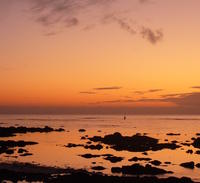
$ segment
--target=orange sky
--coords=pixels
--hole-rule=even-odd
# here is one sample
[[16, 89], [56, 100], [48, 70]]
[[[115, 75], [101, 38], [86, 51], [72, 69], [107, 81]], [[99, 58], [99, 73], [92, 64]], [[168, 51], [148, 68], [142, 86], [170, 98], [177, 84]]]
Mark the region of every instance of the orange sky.
[[[136, 0], [117, 0], [113, 1], [83, 0], [76, 0], [72, 2], [57, 0], [19, 0], [0, 0], [0, 20], [1, 24], [0, 35], [0, 106], [29, 106], [78, 107], [82, 106], [93, 107], [103, 106], [128, 107], [191, 106], [197, 110], [199, 105], [192, 101], [200, 100], [199, 87], [191, 88], [200, 85], [200, 61], [199, 49], [200, 39], [200, 25], [199, 21], [200, 13], [200, 1], [194, 0], [161, 0], [148, 0], [144, 1]], [[181, 94], [172, 97], [164, 96], [169, 94]]]

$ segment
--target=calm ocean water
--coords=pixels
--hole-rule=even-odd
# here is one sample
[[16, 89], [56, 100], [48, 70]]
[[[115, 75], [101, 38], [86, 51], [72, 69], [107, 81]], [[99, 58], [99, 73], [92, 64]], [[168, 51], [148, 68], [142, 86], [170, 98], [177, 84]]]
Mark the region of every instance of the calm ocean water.
[[[62, 127], [67, 131], [63, 132], [41, 133], [34, 133], [20, 134], [15, 137], [1, 138], [1, 140], [9, 140], [7, 139], [18, 140], [35, 141], [39, 143], [38, 145], [28, 146], [26, 147], [33, 156], [21, 157], [6, 157], [4, 153], [0, 155], [0, 161], [3, 162], [13, 162], [11, 161], [38, 163], [42, 165], [78, 168], [84, 168], [90, 171], [91, 170], [92, 162], [96, 162], [96, 165], [104, 166], [106, 168], [103, 173], [111, 174], [110, 168], [114, 166], [130, 165], [134, 163], [127, 160], [135, 156], [140, 157], [144, 157], [144, 155], [140, 152], [116, 151], [112, 149], [108, 149], [104, 148], [100, 151], [96, 150], [89, 150], [82, 147], [68, 148], [64, 146], [69, 143], [84, 144], [86, 141], [79, 139], [86, 134], [90, 137], [96, 135], [103, 136], [110, 133], [119, 132], [123, 135], [133, 135], [137, 133], [147, 133], [148, 136], [159, 139], [159, 142], [164, 142], [165, 138], [171, 141], [176, 140], [179, 144], [186, 141], [192, 142], [191, 138], [196, 137], [196, 133], [200, 133], [200, 116], [177, 116], [173, 115], [159, 116], [137, 116], [129, 115], [125, 121], [122, 116], [118, 115], [111, 116], [113, 115], [0, 115], [0, 126], [15, 126], [38, 127], [50, 126], [51, 127], [58, 128]], [[192, 146], [183, 146], [180, 149], [174, 150], [149, 151], [146, 157], [150, 157], [153, 160], [158, 160], [163, 163], [159, 166], [162, 168], [174, 172], [173, 176], [181, 177], [186, 176], [193, 178], [193, 180], [200, 181], [200, 169], [196, 168], [192, 170], [181, 167], [180, 163], [191, 161], [196, 163], [200, 163], [200, 155], [186, 153], [187, 150], [192, 149], [195, 153], [196, 149]], [[98, 154], [105, 154], [109, 153], [118, 156], [125, 157], [122, 161], [114, 164], [105, 160], [101, 157], [88, 159], [78, 156], [85, 153]], [[180, 133], [180, 136], [167, 136], [166, 133]], [[87, 130], [83, 134], [78, 131], [81, 127]], [[165, 165], [164, 161], [171, 161], [172, 165]], [[140, 162], [141, 164], [145, 164], [145, 162]]]

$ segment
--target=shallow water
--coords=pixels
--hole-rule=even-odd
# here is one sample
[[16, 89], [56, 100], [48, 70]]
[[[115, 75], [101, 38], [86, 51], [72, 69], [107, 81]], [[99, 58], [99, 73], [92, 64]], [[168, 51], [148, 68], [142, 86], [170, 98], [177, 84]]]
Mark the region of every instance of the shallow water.
[[[189, 149], [193, 149], [194, 153], [197, 149], [192, 147], [182, 146], [185, 149], [154, 151], [148, 151], [148, 156], [144, 155], [140, 152], [116, 151], [112, 149], [106, 149], [106, 145], [101, 151], [85, 149], [82, 147], [68, 148], [63, 146], [69, 143], [84, 144], [88, 140], [79, 140], [82, 136], [87, 135], [91, 137], [95, 135], [103, 136], [106, 134], [110, 134], [115, 132], [119, 132], [123, 135], [133, 135], [137, 133], [147, 133], [148, 136], [158, 138], [160, 142], [164, 142], [165, 138], [169, 140], [169, 142], [176, 140], [179, 142], [184, 142], [188, 139], [191, 143], [191, 137], [196, 137], [196, 133], [200, 133], [200, 116], [138, 116], [127, 116], [127, 120], [123, 120], [123, 116], [116, 115], [114, 116], [103, 115], [99, 116], [91, 115], [14, 115], [0, 115], [0, 126], [15, 126], [38, 127], [50, 126], [51, 127], [58, 128], [63, 127], [66, 131], [64, 132], [36, 133], [18, 134], [16, 137], [0, 138], [2, 140], [7, 140], [9, 139], [16, 140], [35, 141], [39, 143], [38, 145], [28, 146], [24, 149], [28, 149], [32, 156], [22, 157], [18, 156], [17, 158], [11, 157], [6, 157], [6, 154], [0, 154], [0, 162], [11, 161], [38, 163], [42, 165], [55, 166], [61, 167], [84, 168], [91, 171], [91, 167], [100, 165], [106, 168], [103, 173], [111, 174], [111, 167], [115, 166], [130, 165], [134, 163], [127, 160], [135, 156], [140, 157], [149, 157], [153, 160], [158, 160], [162, 162], [160, 168], [166, 169], [174, 172], [173, 176], [179, 177], [186, 176], [190, 177], [196, 181], [200, 181], [200, 169], [196, 168], [192, 170], [181, 167], [179, 164], [184, 162], [193, 161], [196, 163], [200, 163], [200, 155], [194, 154], [188, 154], [185, 152]], [[85, 153], [98, 154], [100, 155], [109, 153], [114, 155], [124, 157], [124, 160], [118, 163], [112, 163], [106, 160], [102, 157], [87, 159], [78, 156]], [[167, 136], [166, 133], [180, 133], [180, 136]], [[81, 127], [87, 130], [83, 134], [78, 131]], [[169, 161], [173, 163], [167, 166], [163, 163]], [[140, 164], [145, 164], [146, 162], [141, 161]], [[93, 165], [92, 162], [96, 162], [96, 165]], [[171, 174], [165, 176], [171, 176]], [[13, 155], [18, 155], [17, 153]]]

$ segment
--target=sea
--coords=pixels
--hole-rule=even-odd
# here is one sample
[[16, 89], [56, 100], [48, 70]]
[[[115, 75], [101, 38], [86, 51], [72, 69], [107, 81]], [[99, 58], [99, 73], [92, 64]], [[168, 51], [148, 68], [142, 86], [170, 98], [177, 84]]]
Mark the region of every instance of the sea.
[[[127, 115], [125, 120], [123, 115], [0, 115], [0, 126], [3, 127], [18, 126], [33, 127], [42, 127], [47, 126], [55, 128], [64, 128], [65, 132], [37, 133], [18, 134], [13, 137], [1, 137], [0, 140], [15, 140], [34, 141], [39, 143], [36, 145], [26, 146], [26, 149], [34, 155], [22, 157], [18, 155], [16, 150], [14, 155], [8, 156], [5, 154], [0, 154], [0, 162], [25, 162], [38, 164], [46, 166], [50, 166], [66, 168], [68, 167], [76, 169], [85, 169], [92, 172], [92, 166], [102, 166], [107, 168], [101, 172], [110, 175], [112, 174], [111, 169], [113, 167], [120, 167], [124, 165], [130, 165], [134, 163], [127, 160], [133, 157], [147, 157], [152, 159], [161, 161], [163, 163], [158, 167], [173, 172], [173, 174], [166, 174], [159, 177], [166, 177], [170, 176], [181, 177], [186, 176], [191, 178], [195, 181], [200, 181], [200, 169], [198, 168], [190, 169], [180, 166], [180, 163], [194, 161], [195, 164], [200, 163], [200, 155], [196, 154], [197, 149], [192, 146], [185, 146], [180, 143], [191, 143], [193, 142], [192, 138], [197, 138], [197, 133], [200, 133], [200, 116], [184, 115]], [[169, 142], [176, 141], [181, 147], [175, 150], [164, 149], [159, 151], [148, 151], [146, 156], [140, 152], [117, 151], [104, 145], [104, 148], [100, 150], [92, 150], [82, 147], [66, 148], [67, 143], [84, 144], [89, 140], [85, 139], [81, 139], [81, 137], [106, 136], [104, 135], [116, 133], [114, 132], [118, 132], [125, 136], [131, 136], [138, 133], [159, 139], [160, 143], [166, 143], [166, 139]], [[80, 156], [88, 153], [96, 155], [109, 154], [125, 158], [120, 162], [112, 163], [101, 156], [95, 158], [87, 159]], [[170, 136], [166, 133], [170, 133], [181, 134], [177, 136]], [[149, 162], [142, 161], [138, 162], [143, 165], [147, 164]], [[186, 153], [187, 150], [193, 150], [193, 154]], [[85, 132], [79, 132], [79, 129], [85, 129]], [[171, 164], [166, 164], [163, 162], [171, 162]]]

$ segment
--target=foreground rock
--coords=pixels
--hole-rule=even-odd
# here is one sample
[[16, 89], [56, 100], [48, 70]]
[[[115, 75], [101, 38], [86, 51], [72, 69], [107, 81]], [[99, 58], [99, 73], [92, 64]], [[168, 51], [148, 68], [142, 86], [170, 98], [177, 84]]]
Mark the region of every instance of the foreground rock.
[[55, 131], [60, 132], [65, 130], [61, 128], [57, 129], [54, 129], [50, 127], [46, 126], [43, 128], [38, 128], [30, 127], [32, 128], [24, 127], [20, 126], [22, 127], [0, 127], [0, 137], [7, 137], [16, 136], [16, 134], [21, 133], [32, 133], [37, 132], [44, 133], [44, 132], [46, 133]]
[[34, 165], [25, 163], [21, 163], [9, 164], [3, 163], [5, 164], [0, 164], [0, 182], [2, 182], [6, 180], [14, 182], [20, 181], [35, 182], [45, 182], [60, 183], [69, 182], [78, 183], [82, 182], [93, 183], [128, 183], [194, 183], [191, 179], [186, 177], [180, 178], [173, 177], [165, 178], [160, 179], [154, 176], [142, 177], [129, 177], [109, 176], [97, 173], [90, 173], [84, 170], [75, 170], [68, 168], [69, 169], [65, 169], [50, 167], [43, 167], [38, 165]]
[[167, 171], [163, 169], [157, 168], [147, 164], [146, 166], [143, 166], [139, 164], [134, 164], [130, 166], [114, 167], [111, 169], [112, 173], [120, 173], [128, 175], [160, 175], [169, 173], [173, 173], [168, 171]]
[[118, 151], [125, 150], [133, 152], [142, 152], [150, 150], [155, 151], [161, 150], [164, 149], [171, 149], [173, 150], [180, 147], [180, 146], [174, 143], [158, 143], [158, 139], [146, 136], [142, 136], [139, 134], [134, 135], [130, 137], [131, 136], [122, 136], [120, 133], [116, 132], [116, 133], [104, 136], [104, 137], [99, 136], [95, 136], [88, 139], [94, 142], [101, 142], [105, 144], [110, 145], [110, 147]]
[[105, 167], [101, 166], [96, 166], [92, 167], [92, 171], [93, 170], [101, 171], [107, 169]]

